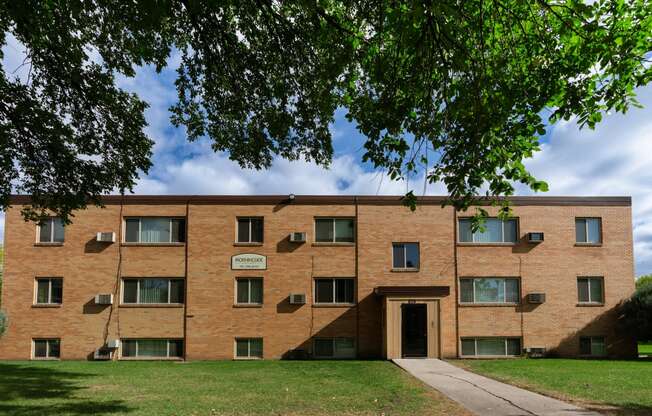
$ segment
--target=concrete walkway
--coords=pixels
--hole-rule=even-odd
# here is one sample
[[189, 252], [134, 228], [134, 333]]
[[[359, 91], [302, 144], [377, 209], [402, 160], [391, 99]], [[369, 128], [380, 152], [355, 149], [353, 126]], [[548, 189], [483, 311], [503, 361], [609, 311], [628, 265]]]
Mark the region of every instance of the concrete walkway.
[[551, 398], [478, 375], [437, 359], [395, 359], [395, 363], [406, 371], [465, 407], [477, 415], [483, 416], [600, 416], [600, 414]]

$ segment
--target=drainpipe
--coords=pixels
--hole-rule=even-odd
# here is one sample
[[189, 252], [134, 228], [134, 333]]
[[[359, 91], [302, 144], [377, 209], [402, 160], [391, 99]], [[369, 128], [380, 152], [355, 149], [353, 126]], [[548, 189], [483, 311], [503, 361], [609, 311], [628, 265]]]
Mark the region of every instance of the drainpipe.
[[456, 357], [459, 358], [460, 356], [460, 349], [459, 326], [459, 306], [458, 301], [459, 297], [458, 290], [459, 292], [458, 284], [459, 286], [458, 263], [458, 247], [457, 242], [458, 238], [457, 215], [457, 210], [453, 205], [453, 222], [454, 238], [453, 243], [454, 259], [454, 274], [455, 280], [454, 285], [455, 289], [454, 293], [455, 317]]
[[358, 213], [358, 197], [354, 195], [355, 217], [355, 233], [354, 237], [355, 245], [354, 251], [355, 250], [354, 266], [355, 276], [356, 306], [355, 305], [356, 315], [356, 357], [359, 357], [360, 345], [360, 338], [359, 340], [360, 331], [359, 300], [360, 302], [359, 295], [360, 292], [359, 287], [359, 252], [358, 247], [359, 241], [358, 224], [359, 220]]
[[189, 233], [189, 204], [190, 200], [188, 199], [186, 202], [185, 219], [185, 234], [184, 269], [184, 298], [183, 321], [183, 358], [185, 362], [187, 359], [187, 348], [188, 350], [187, 333], [188, 291], [189, 282], [188, 281], [188, 247], [189, 243], [188, 239]]

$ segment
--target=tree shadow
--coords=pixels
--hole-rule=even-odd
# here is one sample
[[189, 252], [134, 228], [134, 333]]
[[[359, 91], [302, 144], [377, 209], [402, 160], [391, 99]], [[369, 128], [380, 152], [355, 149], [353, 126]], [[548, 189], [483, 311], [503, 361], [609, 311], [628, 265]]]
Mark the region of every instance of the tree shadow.
[[[82, 397], [75, 397], [76, 393], [89, 388], [80, 384], [81, 379], [95, 376], [97, 374], [63, 371], [47, 366], [42, 366], [37, 363], [27, 365], [15, 363], [0, 363], [0, 414], [7, 414], [19, 416], [26, 416], [52, 414], [85, 415], [89, 414], [102, 415], [107, 415], [115, 413], [125, 413], [134, 410], [120, 400], [112, 400], [108, 401], [94, 400]], [[43, 400], [56, 400], [60, 403], [43, 403]]]

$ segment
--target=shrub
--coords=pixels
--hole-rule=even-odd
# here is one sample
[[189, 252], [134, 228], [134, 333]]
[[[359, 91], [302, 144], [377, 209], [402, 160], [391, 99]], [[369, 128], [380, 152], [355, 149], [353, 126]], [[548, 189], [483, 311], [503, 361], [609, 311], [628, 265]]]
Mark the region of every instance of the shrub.
[[4, 311], [0, 310], [0, 335], [1, 337], [4, 333], [7, 327], [8, 323], [8, 319]]
[[652, 284], [640, 286], [636, 291], [628, 300], [623, 303], [621, 311], [622, 315], [622, 324], [627, 333], [634, 335], [639, 342], [647, 342], [652, 341]]

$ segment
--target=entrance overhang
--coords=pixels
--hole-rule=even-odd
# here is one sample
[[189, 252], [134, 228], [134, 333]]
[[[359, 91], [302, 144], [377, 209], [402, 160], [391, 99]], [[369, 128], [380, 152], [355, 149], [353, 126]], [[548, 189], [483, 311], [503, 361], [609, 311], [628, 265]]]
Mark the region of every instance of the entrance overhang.
[[450, 296], [450, 286], [379, 286], [374, 289], [374, 293], [378, 296], [395, 297], [438, 297], [436, 298]]

